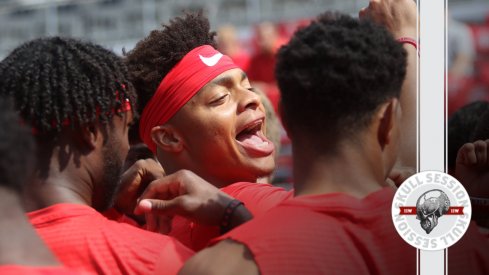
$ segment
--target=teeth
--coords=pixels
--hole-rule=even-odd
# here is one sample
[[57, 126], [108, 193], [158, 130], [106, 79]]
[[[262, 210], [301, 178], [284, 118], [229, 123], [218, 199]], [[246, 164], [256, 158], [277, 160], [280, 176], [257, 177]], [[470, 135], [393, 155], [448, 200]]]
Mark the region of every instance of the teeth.
[[255, 133], [261, 130], [261, 126], [262, 124], [261, 122], [254, 125], [252, 125], [238, 133], [238, 136], [244, 134], [250, 134]]

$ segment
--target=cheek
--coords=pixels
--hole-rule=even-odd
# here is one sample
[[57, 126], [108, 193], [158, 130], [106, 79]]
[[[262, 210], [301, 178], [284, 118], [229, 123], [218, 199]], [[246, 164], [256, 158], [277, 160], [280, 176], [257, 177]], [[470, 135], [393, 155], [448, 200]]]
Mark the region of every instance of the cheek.
[[216, 110], [214, 111], [200, 112], [196, 112], [193, 117], [189, 117], [187, 128], [192, 135], [193, 136], [197, 135], [202, 137], [202, 139], [221, 140], [226, 139], [234, 133], [235, 125], [235, 120], [231, 112], [220, 112]]
[[116, 149], [118, 149], [120, 157], [124, 160], [125, 160], [128, 154], [130, 148], [128, 135], [127, 126], [125, 129], [120, 131], [118, 134], [118, 138], [116, 142]]

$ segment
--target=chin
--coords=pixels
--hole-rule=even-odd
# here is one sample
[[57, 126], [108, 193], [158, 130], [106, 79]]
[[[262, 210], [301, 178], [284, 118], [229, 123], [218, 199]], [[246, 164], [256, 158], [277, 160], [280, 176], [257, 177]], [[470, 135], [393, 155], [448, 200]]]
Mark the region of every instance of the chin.
[[273, 157], [269, 157], [271, 158], [266, 158], [266, 159], [257, 163], [254, 163], [253, 168], [253, 174], [254, 174], [256, 178], [268, 177], [269, 176], [274, 172], [275, 168], [275, 161]]

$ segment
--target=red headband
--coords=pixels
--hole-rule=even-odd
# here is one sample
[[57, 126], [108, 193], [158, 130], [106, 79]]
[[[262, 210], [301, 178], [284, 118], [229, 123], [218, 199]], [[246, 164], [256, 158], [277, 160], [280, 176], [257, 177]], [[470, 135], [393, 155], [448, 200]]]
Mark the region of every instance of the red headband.
[[156, 146], [151, 137], [151, 131], [153, 127], [165, 124], [179, 110], [206, 84], [220, 74], [231, 69], [238, 68], [228, 56], [222, 54], [209, 45], [205, 45], [196, 48], [186, 54], [183, 58], [162, 80], [157, 90], [144, 109], [141, 115], [139, 133], [144, 143], [155, 153], [156, 151]]

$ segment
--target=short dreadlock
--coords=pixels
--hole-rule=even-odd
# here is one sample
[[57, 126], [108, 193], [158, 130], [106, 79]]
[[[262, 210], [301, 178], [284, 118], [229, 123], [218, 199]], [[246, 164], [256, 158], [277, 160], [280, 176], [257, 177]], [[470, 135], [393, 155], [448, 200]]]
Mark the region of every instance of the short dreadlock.
[[67, 121], [72, 129], [85, 124], [99, 121], [107, 123], [121, 106], [125, 100], [129, 99], [133, 111], [136, 100], [133, 86], [128, 79], [128, 72], [121, 58], [103, 47], [69, 38], [53, 37], [36, 39], [26, 43], [18, 47], [0, 63], [0, 94], [6, 96], [12, 96], [16, 107], [24, 120], [40, 133], [49, 133], [54, 134], [60, 131]]

